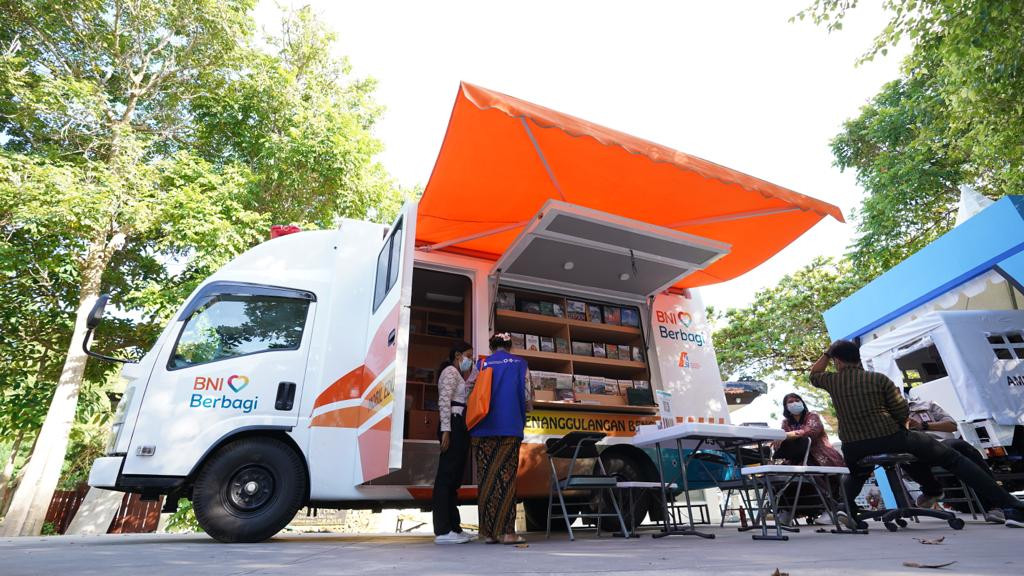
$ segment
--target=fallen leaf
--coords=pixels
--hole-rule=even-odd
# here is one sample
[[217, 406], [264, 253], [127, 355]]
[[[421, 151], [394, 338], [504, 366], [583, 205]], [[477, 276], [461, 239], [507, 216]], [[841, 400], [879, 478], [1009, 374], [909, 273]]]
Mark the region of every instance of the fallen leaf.
[[774, 572], [770, 575], [773, 576], [788, 576], [790, 575], [786, 572], [781, 572], [777, 567]]
[[947, 563], [937, 564], [925, 564], [914, 562], [903, 562], [903, 566], [908, 567], [922, 568], [931, 569], [938, 569], [946, 567], [956, 563], [956, 561], [952, 561]]
[[516, 544], [515, 547], [518, 548], [528, 548], [529, 546], [530, 545], [526, 543], [522, 543], [520, 544]]
[[937, 545], [942, 544], [946, 537], [938, 537], [940, 538], [930, 540], [921, 538], [913, 538], [922, 544], [929, 545]]

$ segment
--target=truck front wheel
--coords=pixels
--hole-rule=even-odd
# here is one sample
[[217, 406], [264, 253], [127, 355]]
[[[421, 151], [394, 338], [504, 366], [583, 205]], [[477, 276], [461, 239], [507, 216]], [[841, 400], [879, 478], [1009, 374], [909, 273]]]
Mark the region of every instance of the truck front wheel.
[[271, 438], [247, 438], [232, 442], [218, 449], [205, 463], [195, 481], [193, 492], [193, 507], [199, 524], [210, 536], [221, 542], [261, 542], [273, 536], [289, 523], [304, 501], [307, 476], [301, 457], [287, 443]]

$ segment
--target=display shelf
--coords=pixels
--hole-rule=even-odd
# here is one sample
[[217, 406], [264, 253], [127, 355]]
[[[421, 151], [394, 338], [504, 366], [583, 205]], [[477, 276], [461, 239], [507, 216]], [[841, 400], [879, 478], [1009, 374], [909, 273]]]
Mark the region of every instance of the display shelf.
[[534, 410], [552, 409], [563, 410], [570, 410], [594, 412], [604, 412], [627, 413], [651, 415], [658, 415], [658, 408], [654, 406], [605, 405], [580, 403], [563, 401], [533, 401]]
[[642, 345], [642, 331], [636, 327], [593, 323], [567, 319], [565, 321], [569, 328], [571, 339], [578, 341], [608, 343], [613, 344]]
[[535, 334], [542, 336], [563, 336], [568, 322], [565, 318], [508, 310], [496, 310], [496, 324], [500, 331]]
[[450, 347], [454, 344], [465, 341], [462, 337], [453, 337], [427, 334], [425, 333], [415, 332], [417, 333], [411, 333], [411, 338], [419, 343], [423, 344], [439, 346]]

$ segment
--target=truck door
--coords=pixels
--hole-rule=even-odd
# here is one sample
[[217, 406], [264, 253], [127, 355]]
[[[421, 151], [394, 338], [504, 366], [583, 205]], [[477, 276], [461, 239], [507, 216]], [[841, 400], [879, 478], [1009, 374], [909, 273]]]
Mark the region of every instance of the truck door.
[[362, 472], [362, 481], [367, 482], [400, 468], [402, 463], [403, 436], [411, 298], [415, 241], [416, 203], [407, 203], [394, 223], [377, 256], [372, 305], [367, 335], [368, 346], [365, 358], [358, 433], [358, 466]]
[[726, 244], [606, 213], [549, 199], [497, 263], [492, 276], [512, 284], [544, 290], [556, 289], [565, 293], [594, 298], [603, 296], [615, 300], [642, 303], [649, 296], [660, 293], [691, 273], [706, 267], [730, 250]]
[[202, 287], [172, 323], [170, 339], [159, 354], [145, 392], [124, 465], [123, 474], [178, 476], [188, 474], [209, 448], [224, 437], [240, 429], [267, 428], [289, 430], [297, 424], [299, 399], [304, 378], [316, 298], [313, 292], [237, 282], [213, 282]]

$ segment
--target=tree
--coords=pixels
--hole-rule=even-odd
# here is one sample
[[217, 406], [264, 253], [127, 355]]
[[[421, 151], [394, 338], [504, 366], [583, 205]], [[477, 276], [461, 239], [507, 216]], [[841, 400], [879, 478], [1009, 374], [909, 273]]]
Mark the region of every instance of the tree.
[[[1024, 23], [1021, 2], [1013, 0], [888, 0], [883, 4], [892, 18], [861, 60], [869, 60], [905, 38], [915, 43], [903, 66], [901, 77], [888, 85], [847, 124], [832, 143], [837, 167], [856, 170], [867, 195], [856, 218], [860, 236], [851, 256], [858, 267], [872, 266], [872, 276], [888, 269], [952, 227], [959, 184], [971, 184], [992, 199], [1024, 190], [1024, 89]], [[817, 0], [799, 15], [834, 30], [840, 29], [847, 13], [857, 7], [857, 0]]]
[[[101, 291], [111, 292], [121, 307], [141, 318], [113, 343], [118, 347], [145, 347], [158, 325], [198, 282], [231, 257], [262, 239], [271, 222], [302, 222], [328, 226], [338, 215], [363, 216], [375, 202], [386, 203], [395, 191], [372, 157], [380, 147], [368, 132], [380, 111], [371, 99], [372, 82], [349, 79], [347, 67], [329, 55], [331, 38], [306, 9], [285, 16], [283, 31], [261, 46], [252, 38], [251, 0], [85, 0], [58, 3], [44, 0], [1, 1], [0, 36], [0, 226], [14, 249], [39, 256], [49, 244], [53, 258], [38, 258], [15, 275], [37, 267], [59, 280], [52, 299], [38, 310], [59, 318], [49, 341], [27, 332], [8, 347], [58, 344], [64, 360], [55, 378], [50, 355], [37, 355], [36, 380], [57, 385], [4, 527], [5, 535], [38, 533], [51, 495], [59, 479], [84, 380], [103, 383], [107, 366], [90, 376], [82, 348], [85, 317]], [[12, 309], [12, 324], [20, 324], [36, 310], [28, 305]], [[33, 368], [22, 360], [22, 370], [9, 376], [26, 382]]]
[[[855, 170], [866, 195], [854, 216], [858, 232], [848, 255], [834, 265], [819, 270], [820, 261], [782, 280], [778, 285], [759, 293], [750, 307], [725, 313], [729, 325], [715, 333], [725, 373], [745, 369], [762, 376], [775, 372], [795, 374], [804, 372], [829, 339], [820, 315], [844, 297], [924, 247], [954, 225], [959, 184], [972, 184], [990, 198], [1021, 191], [1024, 183], [1024, 85], [1024, 21], [1019, 0], [886, 0], [884, 7], [892, 18], [860, 61], [870, 60], [906, 38], [915, 43], [898, 79], [886, 84], [831, 141], [837, 167]], [[848, 11], [858, 8], [858, 0], [818, 0], [797, 15], [838, 32]]]
[[723, 373], [728, 375], [749, 374], [764, 378], [780, 372], [796, 380], [807, 374], [810, 367], [830, 343], [821, 313], [860, 287], [861, 281], [852, 273], [848, 263], [819, 258], [796, 272], [781, 279], [776, 286], [757, 292], [752, 303], [747, 308], [727, 310], [719, 319], [728, 323], [713, 334], [719, 363]]

